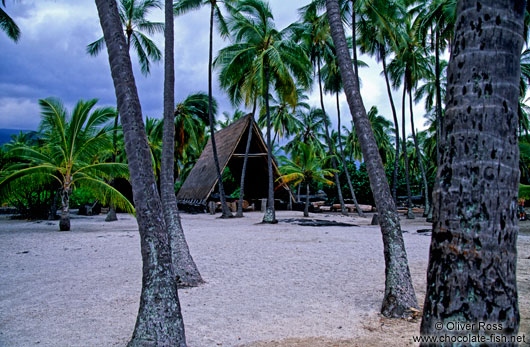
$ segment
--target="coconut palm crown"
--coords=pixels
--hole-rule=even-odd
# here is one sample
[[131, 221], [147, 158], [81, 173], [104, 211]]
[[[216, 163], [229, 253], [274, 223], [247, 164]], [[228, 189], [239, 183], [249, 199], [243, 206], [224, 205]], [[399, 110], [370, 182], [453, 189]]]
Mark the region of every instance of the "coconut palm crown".
[[37, 148], [22, 144], [9, 149], [9, 155], [18, 159], [4, 169], [0, 176], [0, 196], [7, 196], [21, 185], [32, 185], [36, 186], [56, 181], [60, 184], [60, 191], [62, 199], [62, 211], [60, 223], [60, 231], [70, 230], [69, 197], [73, 189], [77, 187], [82, 187], [91, 191], [103, 204], [113, 202], [116, 206], [128, 212], [133, 213], [134, 209], [132, 205], [122, 194], [107, 183], [110, 179], [118, 177], [128, 177], [128, 168], [126, 164], [118, 163], [99, 162], [100, 155], [113, 147], [110, 134], [114, 128], [104, 125], [115, 116], [116, 110], [110, 107], [98, 108], [92, 111], [98, 99], [86, 101], [80, 100], [70, 115], [60, 100], [53, 98], [39, 100], [42, 116], [40, 128], [44, 145]]

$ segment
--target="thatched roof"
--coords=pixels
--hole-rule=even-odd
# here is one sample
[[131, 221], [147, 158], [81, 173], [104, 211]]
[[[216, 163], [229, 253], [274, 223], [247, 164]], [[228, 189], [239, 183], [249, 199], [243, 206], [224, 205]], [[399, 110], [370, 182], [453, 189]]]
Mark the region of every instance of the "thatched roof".
[[[215, 137], [219, 162], [222, 172], [228, 166], [239, 187], [245, 148], [247, 142], [251, 113], [223, 129], [215, 133]], [[210, 139], [197, 162], [177, 194], [177, 200], [182, 201], [188, 200], [205, 201], [209, 200], [217, 184], [217, 178], [212, 147]], [[245, 198], [249, 199], [266, 198], [268, 186], [267, 155], [267, 148], [260, 130], [254, 121], [253, 132], [247, 167], [245, 190]], [[285, 200], [289, 199], [291, 195], [286, 184], [282, 182], [277, 182], [275, 195]], [[274, 181], [280, 176], [276, 162], [273, 159]]]

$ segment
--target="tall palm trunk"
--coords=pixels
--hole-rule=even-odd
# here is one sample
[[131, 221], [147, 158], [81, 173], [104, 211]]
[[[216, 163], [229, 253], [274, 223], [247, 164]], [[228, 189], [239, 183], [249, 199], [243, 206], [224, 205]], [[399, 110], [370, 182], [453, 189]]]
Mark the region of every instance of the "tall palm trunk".
[[304, 217], [309, 217], [309, 202], [310, 190], [309, 183], [306, 183], [306, 197], [304, 209]]
[[392, 197], [378, 148], [362, 99], [359, 86], [352, 67], [337, 0], [326, 0], [327, 14], [333, 39], [336, 49], [344, 88], [356, 130], [359, 135], [359, 139], [369, 176], [372, 191], [379, 215], [384, 248], [385, 268], [385, 292], [381, 310], [382, 314], [388, 317], [401, 317], [410, 316], [410, 308], [419, 308], [412, 284], [400, 223]]
[[356, 30], [356, 12], [355, 8], [356, 0], [351, 0], [352, 4], [352, 15], [351, 13], [352, 19], [352, 48], [353, 56], [354, 72], [357, 79], [358, 84], [359, 83], [359, 79], [358, 60], [357, 51]]
[[435, 75], [436, 109], [435, 116], [436, 138], [436, 162], [438, 166], [440, 162], [440, 140], [442, 124], [442, 110], [441, 89], [440, 74], [441, 76], [440, 67], [440, 61], [439, 56], [440, 52], [439, 41], [440, 40], [439, 35], [438, 29], [436, 29], [435, 34]]
[[266, 210], [263, 220], [264, 223], [278, 223], [275, 217], [274, 194], [274, 185], [272, 165], [272, 157], [271, 134], [271, 121], [269, 103], [269, 81], [270, 75], [269, 66], [265, 62], [265, 91], [264, 93], [266, 110], [267, 128], [267, 142], [268, 174], [268, 196]]
[[425, 168], [419, 146], [416, 136], [415, 127], [414, 125], [413, 110], [412, 91], [413, 90], [409, 89], [409, 98], [410, 116], [412, 132], [412, 135], [416, 152], [416, 156], [418, 163], [421, 172], [424, 189], [424, 196], [425, 206], [424, 210], [423, 217], [427, 217], [430, 206], [429, 202], [428, 185]]
[[142, 289], [136, 325], [129, 346], [159, 345], [186, 346], [184, 327], [177, 290], [165, 222], [162, 211], [162, 206], [156, 186], [141, 110], [130, 59], [121, 25], [116, 2], [112, 0], [95, 0], [107, 47], [112, 76], [116, 93], [118, 109], [121, 115], [132, 188], [140, 236], [143, 265]]
[[212, 107], [213, 100], [212, 91], [212, 80], [213, 44], [213, 33], [214, 17], [215, 1], [212, 0], [211, 6], [210, 17], [209, 40], [209, 54], [208, 77], [208, 102], [209, 124], [211, 142], [214, 160], [218, 182], [218, 186], [222, 210], [222, 218], [227, 218], [232, 217], [232, 214], [227, 206], [226, 199], [222, 177], [222, 173], [220, 167], [215, 138], [214, 119]]
[[[317, 59], [318, 76], [319, 84], [320, 100], [321, 108], [323, 112], [324, 116], [324, 122], [326, 138], [328, 146], [328, 153], [333, 156], [334, 153], [334, 147], [332, 143], [329, 131], [327, 114], [325, 110], [323, 99], [323, 91], [322, 86], [321, 75], [320, 56], [318, 56]], [[337, 165], [334, 155], [331, 159], [332, 163], [332, 166], [335, 171], [334, 178], [338, 196], [341, 208], [341, 213], [344, 215], [348, 215], [344, 202], [343, 196], [338, 173]]]
[[339, 93], [336, 93], [337, 117], [338, 115], [338, 136], [339, 148], [341, 156], [342, 163], [346, 176], [349, 189], [355, 206], [358, 213], [359, 217], [366, 217], [359, 205], [354, 191], [346, 161], [343, 149], [341, 134], [341, 119], [340, 110], [339, 97]]
[[[517, 334], [519, 326], [516, 275], [517, 251], [516, 246], [518, 229], [517, 204], [519, 177], [519, 153], [517, 137], [518, 85], [520, 77], [520, 54], [523, 43], [523, 21], [526, 1], [500, 0], [482, 0], [479, 7], [475, 1], [458, 1], [453, 50], [448, 68], [448, 93], [440, 146], [442, 152], [434, 193], [434, 220], [427, 277], [427, 288], [420, 333], [427, 335], [451, 335], [460, 334], [441, 322], [462, 321], [474, 324], [485, 322], [503, 325], [501, 334], [509, 339]], [[489, 336], [489, 332], [479, 328], [478, 334]], [[480, 29], [475, 24], [488, 17]], [[503, 342], [504, 346], [517, 344]]]
[[[410, 184], [409, 165], [406, 145], [405, 120], [406, 101], [407, 87], [407, 78], [406, 76], [403, 87], [402, 110], [402, 149], [405, 169], [405, 173], [407, 193], [407, 219], [414, 219], [415, 217], [412, 211], [412, 204]], [[407, 76], [407, 73], [404, 74]]]
[[183, 287], [196, 286], [203, 282], [202, 278], [194, 261], [191, 255], [187, 244], [182, 226], [175, 194], [174, 181], [174, 150], [175, 146], [174, 99], [174, 84], [175, 80], [174, 71], [174, 22], [172, 0], [165, 0], [165, 52], [164, 81], [164, 105], [163, 138], [160, 180], [160, 188], [163, 211], [168, 233], [172, 259], [177, 283], [179, 287]]
[[392, 178], [392, 195], [395, 203], [397, 203], [397, 187], [398, 183], [397, 180], [398, 176], [400, 144], [399, 126], [397, 114], [391, 90], [390, 83], [386, 66], [386, 57], [385, 48], [381, 45], [381, 58], [383, 67], [383, 71], [386, 83], [387, 91], [389, 98], [390, 103], [393, 117], [395, 134], [395, 151], [394, 166]]
[[245, 149], [245, 153], [243, 162], [241, 178], [240, 183], [240, 192], [239, 201], [237, 209], [236, 217], [243, 217], [243, 208], [244, 192], [246, 172], [248, 163], [248, 157], [250, 149], [252, 138], [254, 122], [254, 116], [256, 108], [257, 101], [255, 99], [252, 114], [250, 117], [250, 121], [248, 134], [247, 141]]

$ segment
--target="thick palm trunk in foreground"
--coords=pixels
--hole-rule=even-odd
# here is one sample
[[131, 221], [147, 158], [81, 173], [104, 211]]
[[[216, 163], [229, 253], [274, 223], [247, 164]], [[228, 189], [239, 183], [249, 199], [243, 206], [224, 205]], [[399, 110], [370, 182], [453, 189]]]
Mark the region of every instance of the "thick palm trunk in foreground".
[[181, 222], [176, 199], [174, 185], [174, 159], [175, 137], [174, 108], [174, 54], [173, 50], [174, 44], [174, 32], [172, 4], [172, 0], [165, 0], [165, 34], [164, 103], [163, 139], [160, 181], [161, 201], [169, 239], [173, 264], [177, 283], [179, 287], [196, 286], [204, 282], [191, 255], [186, 241]]
[[385, 292], [381, 310], [382, 314], [388, 317], [405, 317], [411, 315], [411, 308], [418, 308], [417, 302], [411, 278], [400, 224], [378, 149], [360, 93], [360, 89], [352, 67], [337, 0], [326, 0], [327, 13], [333, 39], [336, 49], [344, 88], [356, 130], [358, 135], [370, 180], [371, 187], [379, 215], [384, 247], [385, 269]]
[[138, 314], [134, 332], [128, 346], [163, 346], [186, 346], [184, 328], [178, 296], [167, 233], [160, 200], [156, 185], [138, 96], [129, 55], [121, 26], [116, 2], [112, 0], [96, 0], [97, 7], [107, 47], [112, 76], [116, 93], [118, 109], [121, 115], [127, 156], [140, 236], [143, 266], [142, 289]]
[[[502, 325], [502, 330], [491, 332], [508, 336], [517, 334], [519, 323], [516, 278], [517, 202], [519, 178], [519, 152], [517, 139], [519, 78], [525, 1], [507, 0], [484, 0], [480, 2], [465, 0], [458, 3], [455, 37], [448, 69], [448, 93], [440, 146], [442, 152], [434, 194], [434, 220], [427, 279], [427, 286], [421, 331], [425, 335], [453, 335], [458, 333], [442, 322], [459, 321], [474, 323], [485, 322]], [[469, 332], [489, 337], [491, 333], [481, 329]]]

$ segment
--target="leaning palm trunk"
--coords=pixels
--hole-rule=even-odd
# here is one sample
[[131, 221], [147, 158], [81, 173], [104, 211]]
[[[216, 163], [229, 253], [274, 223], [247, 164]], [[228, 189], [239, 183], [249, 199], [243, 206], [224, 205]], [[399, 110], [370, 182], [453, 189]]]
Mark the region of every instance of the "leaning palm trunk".
[[414, 219], [415, 217], [412, 210], [412, 202], [411, 195], [410, 182], [409, 165], [406, 145], [405, 120], [406, 99], [407, 87], [407, 79], [405, 76], [405, 81], [403, 87], [402, 112], [402, 147], [403, 157], [405, 169], [405, 173], [407, 193], [407, 219]]
[[386, 66], [386, 55], [384, 52], [384, 47], [381, 47], [381, 57], [383, 68], [383, 72], [385, 77], [386, 85], [393, 116], [395, 135], [395, 151], [394, 166], [392, 178], [392, 195], [395, 203], [397, 203], [397, 182], [399, 162], [399, 154], [400, 150], [399, 147], [400, 143], [399, 138], [399, 127], [397, 114], [391, 90], [390, 83]]
[[274, 195], [274, 184], [273, 180], [272, 159], [271, 132], [271, 124], [269, 102], [269, 67], [268, 65], [264, 67], [265, 71], [265, 103], [266, 107], [267, 127], [267, 142], [268, 174], [268, 196], [266, 209], [265, 214], [263, 218], [263, 223], [278, 223], [275, 216]]
[[[324, 119], [325, 133], [328, 146], [328, 152], [331, 157], [332, 165], [335, 173], [338, 173], [336, 160], [334, 156], [332, 156], [334, 153], [334, 148], [331, 139], [328, 126], [328, 118], [325, 109], [323, 99], [323, 95], [321, 77], [320, 57], [317, 57], [317, 65], [318, 71], [319, 87], [321, 108], [324, 115]], [[343, 198], [342, 191], [338, 174], [334, 174], [334, 178], [341, 209], [341, 213], [344, 215], [348, 215]]]
[[341, 158], [342, 163], [347, 180], [348, 186], [350, 190], [351, 195], [359, 217], [366, 217], [359, 205], [354, 191], [346, 161], [343, 149], [341, 134], [341, 119], [339, 101], [339, 95], [340, 94], [336, 93], [336, 98], [338, 121], [338, 137], [339, 147]]
[[173, 51], [174, 43], [174, 31], [172, 7], [172, 0], [165, 0], [165, 37], [164, 102], [163, 138], [160, 182], [161, 200], [170, 243], [171, 253], [177, 284], [180, 287], [185, 287], [196, 286], [204, 282], [191, 255], [186, 241], [181, 222], [175, 194], [174, 181], [174, 161], [175, 135], [174, 112], [174, 55]]
[[184, 327], [180, 307], [165, 222], [162, 210], [162, 206], [156, 186], [141, 110], [130, 59], [121, 25], [116, 2], [112, 0], [96, 0], [97, 8], [107, 47], [112, 76], [116, 93], [118, 109], [121, 115], [131, 182], [140, 236], [143, 265], [142, 289], [136, 325], [129, 346], [163, 345], [186, 346]]
[[209, 125], [212, 149], [218, 182], [218, 186], [222, 210], [222, 218], [227, 218], [232, 217], [232, 214], [227, 206], [226, 199], [222, 177], [222, 173], [220, 167], [217, 150], [215, 138], [214, 119], [212, 105], [213, 101], [212, 90], [212, 79], [213, 43], [213, 33], [214, 15], [215, 3], [213, 0], [211, 4], [209, 39], [209, 55], [208, 78], [208, 103]]
[[[480, 328], [479, 321], [503, 326], [496, 333], [508, 339], [502, 346], [514, 346], [509, 340], [518, 333], [519, 323], [516, 276], [518, 223], [517, 216], [517, 203], [519, 179], [519, 153], [517, 137], [519, 80], [520, 76], [520, 54], [523, 43], [523, 20], [525, 12], [525, 1], [503, 0], [483, 0], [479, 2], [466, 0], [458, 2], [456, 27], [452, 52], [448, 68], [448, 93], [440, 146], [442, 152], [434, 193], [434, 220], [427, 277], [427, 285], [421, 330], [424, 335], [454, 336], [463, 332], [453, 330], [444, 322], [463, 321], [479, 327], [472, 333], [489, 338], [490, 332]], [[475, 26], [486, 18], [481, 27]]]
[[343, 84], [352, 116], [359, 139], [369, 176], [372, 191], [379, 215], [384, 248], [385, 270], [385, 292], [381, 310], [382, 314], [388, 317], [403, 317], [410, 316], [412, 308], [418, 308], [417, 302], [411, 278], [399, 219], [386, 177], [384, 169], [372, 129], [363, 104], [359, 86], [352, 67], [347, 43], [342, 24], [340, 12], [337, 0], [327, 0], [326, 5], [333, 41], [335, 45]]
[[426, 173], [422, 157], [416, 135], [413, 116], [413, 107], [411, 91], [410, 89], [409, 91], [410, 118], [411, 121], [412, 135], [416, 152], [416, 158], [421, 172], [424, 189], [424, 198], [425, 206], [423, 216], [424, 217], [428, 216], [428, 211], [430, 207], [429, 200], [428, 188], [428, 184], [427, 180]]

